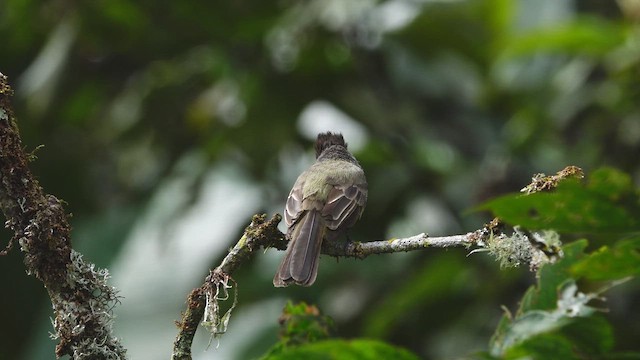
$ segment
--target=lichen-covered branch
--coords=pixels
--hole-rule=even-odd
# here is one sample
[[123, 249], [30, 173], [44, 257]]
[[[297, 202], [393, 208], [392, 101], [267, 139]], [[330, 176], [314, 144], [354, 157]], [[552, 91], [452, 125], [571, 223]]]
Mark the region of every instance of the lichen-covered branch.
[[195, 288], [189, 295], [187, 302], [188, 305], [181, 321], [176, 322], [176, 324], [180, 330], [178, 335], [174, 343], [174, 348], [172, 358], [172, 360], [187, 360], [191, 359], [191, 345], [198, 326], [204, 314], [206, 301], [204, 289], [202, 288]]
[[[533, 271], [545, 263], [552, 262], [563, 255], [557, 234], [550, 232], [532, 232], [515, 227], [512, 234], [505, 233], [501, 221], [496, 218], [479, 229], [462, 235], [435, 237], [422, 233], [411, 237], [369, 242], [339, 241], [322, 243], [322, 251], [324, 255], [364, 258], [370, 255], [436, 248], [464, 247], [475, 252], [487, 252], [495, 257], [503, 267], [527, 264]], [[276, 229], [281, 218], [278, 214], [266, 222], [266, 215], [254, 215], [252, 223], [248, 226], [242, 237], [218, 267], [210, 271], [202, 287], [195, 289], [189, 297], [188, 308], [179, 324], [180, 331], [176, 339], [172, 360], [191, 360], [190, 347], [197, 327], [201, 320], [214, 337], [225, 333], [231, 312], [237, 303], [237, 285], [230, 276], [257, 249], [270, 247], [285, 251], [288, 241], [285, 235]], [[538, 174], [533, 177], [532, 183], [521, 191], [527, 194], [552, 190], [562, 180], [569, 177], [582, 177], [582, 169], [570, 165], [553, 176]], [[230, 298], [229, 289], [234, 289], [233, 304], [222, 316], [219, 302]]]
[[[220, 265], [211, 271], [202, 286], [193, 290], [187, 301], [187, 309], [183, 314], [182, 319], [178, 322], [179, 332], [174, 343], [174, 347], [171, 360], [191, 360], [191, 346], [197, 326], [202, 322], [215, 337], [224, 333], [233, 309], [237, 301], [237, 285], [231, 276], [251, 255], [254, 251], [262, 248], [273, 247], [285, 250], [287, 243], [284, 236], [277, 228], [278, 224], [281, 220], [281, 216], [277, 214], [267, 221], [265, 214], [254, 215], [251, 224], [246, 228], [242, 237], [223, 259]], [[228, 291], [234, 287], [233, 305], [221, 316], [220, 301], [230, 298]]]
[[457, 235], [438, 237], [431, 237], [425, 233], [420, 234], [405, 238], [399, 238], [387, 240], [366, 242], [349, 242], [341, 244], [337, 242], [323, 246], [322, 253], [327, 255], [336, 256], [356, 257], [361, 259], [373, 254], [382, 254], [387, 253], [402, 252], [432, 248], [467, 247], [475, 246], [480, 237], [477, 232], [473, 232], [462, 235]]
[[[246, 229], [242, 237], [224, 258], [219, 266], [210, 271], [203, 285], [192, 292], [187, 302], [187, 309], [178, 323], [179, 333], [174, 344], [172, 360], [184, 360], [191, 359], [190, 348], [196, 328], [200, 322], [207, 327], [213, 336], [219, 336], [225, 332], [231, 313], [237, 301], [237, 285], [230, 276], [251, 256], [254, 251], [264, 248], [276, 248], [282, 250], [286, 250], [288, 239], [276, 228], [282, 217], [278, 213], [267, 221], [265, 215], [254, 215], [252, 222]], [[323, 245], [322, 253], [327, 255], [363, 258], [372, 254], [376, 254], [424, 249], [430, 247], [446, 248], [451, 247], [463, 247], [467, 248], [483, 245], [491, 236], [493, 230], [497, 230], [497, 224], [491, 223], [482, 229], [468, 234], [443, 237], [430, 237], [424, 233], [408, 238], [369, 242], [337, 242]], [[220, 308], [220, 301], [233, 297], [233, 305], [222, 315]], [[229, 289], [234, 289], [233, 296], [229, 293]]]
[[[271, 247], [285, 251], [288, 241], [285, 235], [276, 229], [282, 217], [276, 213], [269, 221], [265, 221], [266, 215], [254, 215], [252, 223], [246, 229], [243, 236], [223, 260], [219, 266], [212, 270], [201, 287], [193, 290], [189, 297], [187, 310], [178, 324], [180, 330], [175, 342], [172, 360], [191, 360], [191, 347], [195, 330], [200, 322], [207, 327], [214, 337], [222, 335], [226, 330], [231, 314], [237, 302], [237, 285], [230, 276], [255, 250]], [[360, 242], [348, 241], [323, 244], [322, 253], [326, 255], [362, 258], [374, 254], [402, 252], [432, 248], [443, 248], [460, 247], [490, 252], [501, 262], [501, 266], [512, 266], [527, 263], [533, 269], [562, 255], [561, 250], [553, 237], [523, 231], [517, 228], [511, 236], [503, 233], [501, 221], [496, 218], [478, 230], [462, 235], [431, 237], [424, 233], [409, 237], [382, 241]], [[219, 302], [231, 297], [228, 290], [235, 289], [231, 306], [222, 316]]]
[[0, 73], [0, 207], [6, 219], [5, 226], [14, 233], [2, 254], [6, 254], [16, 242], [24, 254], [24, 262], [28, 273], [34, 276], [44, 284], [50, 298], [54, 312], [53, 324], [55, 331], [51, 336], [59, 340], [56, 350], [56, 356], [70, 355], [75, 359], [125, 359], [125, 350], [111, 332], [112, 317], [111, 310], [118, 300], [116, 290], [107, 284], [108, 272], [97, 268], [83, 260], [82, 256], [71, 248], [69, 224], [61, 202], [55, 196], [45, 194], [38, 182], [32, 175], [28, 167], [30, 155], [26, 154], [18, 131], [17, 122], [10, 101], [13, 92], [5, 76]]

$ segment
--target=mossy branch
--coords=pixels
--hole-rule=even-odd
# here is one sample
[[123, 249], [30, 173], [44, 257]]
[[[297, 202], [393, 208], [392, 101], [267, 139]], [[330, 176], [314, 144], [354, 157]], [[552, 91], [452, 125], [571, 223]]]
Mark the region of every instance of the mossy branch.
[[[174, 347], [171, 360], [191, 360], [191, 346], [196, 329], [201, 322], [208, 328], [212, 335], [216, 337], [224, 334], [232, 311], [237, 301], [237, 285], [231, 276], [251, 255], [255, 251], [262, 248], [274, 247], [280, 249], [286, 249], [285, 236], [276, 228], [281, 220], [281, 215], [277, 214], [267, 221], [265, 214], [253, 216], [251, 224], [246, 228], [242, 237], [224, 258], [219, 266], [210, 271], [202, 286], [193, 290], [187, 301], [187, 310], [183, 313], [182, 318], [178, 323], [179, 333], [174, 343]], [[221, 316], [219, 302], [229, 297], [228, 289], [235, 288], [234, 297], [234, 302], [230, 309]]]
[[55, 331], [51, 336], [59, 341], [56, 350], [56, 356], [70, 355], [75, 359], [124, 359], [127, 352], [111, 333], [112, 308], [118, 301], [117, 290], [107, 284], [108, 272], [84, 261], [82, 255], [71, 249], [70, 226], [61, 202], [55, 196], [46, 194], [28, 168], [30, 154], [25, 153], [10, 100], [13, 93], [6, 76], [0, 73], [0, 207], [6, 219], [5, 226], [13, 232], [13, 236], [1, 254], [7, 254], [16, 242], [24, 254], [24, 262], [28, 273], [40, 280], [47, 290], [54, 312], [53, 324]]

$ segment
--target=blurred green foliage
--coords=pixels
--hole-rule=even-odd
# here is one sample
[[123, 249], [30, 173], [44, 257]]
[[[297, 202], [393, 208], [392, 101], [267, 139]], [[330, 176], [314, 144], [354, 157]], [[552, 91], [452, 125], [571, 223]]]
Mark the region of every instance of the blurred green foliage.
[[332, 322], [330, 318], [320, 314], [320, 310], [316, 306], [307, 304], [303, 302], [296, 304], [289, 302], [284, 308], [282, 317], [279, 319], [281, 329], [280, 334], [280, 341], [284, 347], [298, 345], [325, 339], [329, 338], [332, 332]]
[[[371, 240], [426, 231], [433, 235], [465, 233], [488, 221], [489, 214], [465, 212], [490, 198], [489, 207], [513, 225], [558, 231], [565, 244], [565, 260], [542, 268], [537, 285], [526, 269], [504, 270], [486, 256], [458, 251], [399, 254], [336, 262], [323, 260], [317, 284], [311, 288], [274, 291], [260, 258], [253, 260], [234, 277], [241, 286], [238, 313], [284, 296], [316, 303], [334, 319], [341, 338], [376, 337], [376, 344], [338, 341], [310, 345], [324, 348], [403, 347], [423, 358], [455, 358], [475, 352], [487, 359], [491, 334], [503, 331], [531, 311], [554, 312], [560, 286], [573, 278], [581, 291], [588, 295], [604, 288], [591, 282], [635, 278], [604, 293], [610, 312], [575, 319], [503, 350], [505, 358], [556, 351], [556, 357], [576, 357], [575, 346], [619, 356], [639, 350], [640, 318], [633, 305], [640, 299], [638, 272], [638, 196], [640, 144], [640, 33], [638, 1], [499, 0], [433, 1], [294, 1], [170, 2], [118, 0], [80, 3], [45, 1], [6, 0], [0, 4], [0, 69], [18, 89], [14, 103], [27, 151], [44, 144], [31, 167], [47, 191], [65, 200], [73, 218], [75, 247], [100, 266], [110, 266], [136, 223], [152, 211], [154, 196], [181, 173], [193, 174], [179, 218], [200, 197], [207, 173], [184, 166], [194, 153], [209, 168], [231, 161], [262, 190], [258, 208], [279, 212], [302, 159], [309, 159], [311, 126], [302, 120], [314, 103], [329, 104], [363, 128], [364, 140], [354, 153], [366, 170], [371, 196], [363, 217], [351, 235], [355, 239]], [[2, 358], [47, 358], [54, 343], [38, 357], [24, 349], [38, 348], [50, 329], [45, 291], [23, 274], [17, 251], [0, 260], [0, 281], [6, 285], [0, 304]], [[591, 174], [585, 185], [568, 181], [554, 193], [496, 197], [522, 188], [534, 173], [553, 173], [571, 163]], [[275, 341], [276, 318], [272, 327], [255, 336], [236, 358], [262, 357]], [[499, 307], [519, 308], [513, 319], [505, 318]], [[183, 305], [180, 301], [170, 310], [176, 319]], [[227, 247], [238, 239], [229, 237]]]
[[[512, 195], [493, 200], [484, 205], [505, 221], [538, 229], [556, 229], [566, 234], [573, 233], [587, 234], [598, 237], [603, 231], [613, 233], [599, 249], [585, 252], [588, 244], [584, 239], [572, 242], [564, 246], [562, 259], [554, 264], [547, 264], [538, 271], [538, 284], [529, 288], [523, 297], [516, 314], [505, 313], [490, 343], [490, 354], [498, 358], [516, 359], [526, 355], [536, 358], [563, 358], [570, 359], [591, 356], [611, 358], [640, 355], [628, 353], [616, 354], [612, 352], [615, 341], [612, 326], [597, 311], [606, 311], [592, 306], [593, 300], [604, 300], [603, 293], [611, 287], [634, 278], [640, 273], [640, 243], [636, 239], [638, 231], [634, 216], [629, 216], [628, 212], [636, 212], [639, 204], [638, 189], [632, 186], [629, 177], [615, 169], [598, 169], [592, 173], [584, 184], [574, 179], [563, 180], [553, 192], [542, 192], [526, 195]], [[579, 291], [576, 282], [582, 279], [612, 282], [600, 288], [584, 293]]]

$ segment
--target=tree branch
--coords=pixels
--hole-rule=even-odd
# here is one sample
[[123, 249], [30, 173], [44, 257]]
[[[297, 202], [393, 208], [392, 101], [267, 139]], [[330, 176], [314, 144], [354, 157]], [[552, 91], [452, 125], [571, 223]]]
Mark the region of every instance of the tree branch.
[[440, 237], [431, 237], [427, 234], [423, 233], [409, 237], [378, 241], [364, 242], [349, 242], [342, 244], [336, 242], [323, 246], [322, 253], [327, 255], [336, 256], [354, 257], [362, 259], [373, 254], [379, 254], [399, 252], [404, 252], [429, 248], [471, 247], [475, 244], [479, 236], [476, 231], [462, 235], [456, 235]]
[[224, 333], [232, 311], [235, 306], [237, 298], [237, 285], [234, 281], [236, 292], [233, 305], [224, 315], [220, 315], [219, 301], [229, 297], [227, 291], [230, 287], [231, 274], [240, 267], [242, 263], [248, 259], [254, 251], [262, 248], [275, 247], [279, 249], [286, 249], [287, 242], [284, 235], [276, 228], [282, 217], [277, 213], [267, 222], [265, 214], [253, 216], [251, 224], [246, 228], [242, 237], [224, 258], [219, 266], [210, 271], [202, 286], [193, 290], [189, 296], [187, 303], [187, 310], [183, 313], [181, 321], [177, 322], [179, 328], [179, 332], [174, 345], [172, 360], [191, 360], [191, 346], [197, 327], [201, 321], [209, 330], [216, 337]]
[[31, 173], [27, 165], [32, 156], [25, 154], [10, 101], [13, 91], [7, 81], [7, 77], [0, 73], [0, 207], [7, 220], [4, 225], [14, 233], [2, 254], [8, 253], [16, 241], [25, 257], [24, 261], [27, 271], [43, 283], [51, 300], [54, 312], [53, 326], [56, 332], [51, 336], [59, 340], [56, 350], [56, 356], [70, 355], [75, 359], [125, 359], [125, 350], [111, 332], [112, 308], [118, 300], [116, 290], [107, 284], [108, 271], [96, 269], [93, 264], [84, 262], [81, 255], [71, 248], [70, 227], [61, 202], [55, 196], [46, 194]]
[[[424, 233], [409, 237], [382, 241], [360, 242], [350, 241], [346, 242], [336, 241], [322, 243], [322, 254], [339, 257], [343, 256], [347, 257], [364, 258], [370, 255], [418, 250], [429, 248], [449, 248], [454, 247], [475, 248], [470, 252], [486, 251], [498, 259], [502, 267], [528, 264], [531, 270], [535, 270], [544, 264], [563, 256], [557, 234], [530, 232], [516, 227], [511, 235], [504, 233], [501, 221], [497, 217], [480, 229], [465, 234], [439, 237], [430, 237]], [[174, 344], [173, 360], [191, 360], [190, 348], [198, 323], [204, 318], [203, 324], [208, 328], [214, 337], [224, 334], [232, 311], [235, 307], [237, 300], [237, 285], [230, 276], [256, 249], [272, 247], [282, 251], [287, 248], [288, 239], [276, 228], [282, 217], [277, 213], [269, 221], [265, 221], [266, 215], [254, 215], [252, 222], [245, 231], [243, 236], [217, 267], [210, 272], [203, 285], [192, 292], [188, 300], [188, 307], [179, 324], [180, 331]], [[562, 179], [573, 177], [582, 178], [582, 170], [574, 166], [569, 166], [552, 176], [538, 174], [534, 176], [531, 183], [521, 191], [527, 195], [535, 192], [553, 190]], [[229, 298], [228, 289], [233, 288], [235, 284], [234, 302], [224, 315], [220, 315], [219, 301]]]
[[[178, 323], [179, 333], [174, 344], [172, 360], [191, 360], [190, 348], [195, 334], [195, 329], [201, 321], [207, 327], [215, 338], [225, 333], [229, 318], [237, 300], [237, 284], [230, 285], [228, 281], [233, 281], [231, 275], [236, 270], [250, 257], [253, 252], [259, 249], [272, 247], [281, 250], [285, 250], [288, 242], [285, 235], [276, 228], [281, 219], [279, 214], [274, 215], [268, 222], [265, 214], [253, 216], [252, 223], [246, 228], [242, 237], [224, 258], [219, 266], [212, 270], [202, 286], [193, 290], [187, 302], [187, 309]], [[462, 235], [458, 235], [443, 237], [430, 237], [424, 233], [407, 238], [368, 242], [337, 242], [323, 244], [322, 253], [326, 255], [363, 258], [369, 255], [415, 250], [429, 248], [438, 248], [482, 246], [490, 237], [493, 231], [498, 230], [498, 222], [492, 222], [480, 230]], [[225, 314], [221, 315], [219, 302], [230, 297], [227, 290], [235, 287], [234, 303]]]
[[176, 324], [180, 330], [178, 335], [174, 343], [174, 348], [172, 358], [172, 360], [184, 360], [191, 359], [191, 345], [198, 326], [204, 314], [206, 300], [204, 290], [203, 288], [195, 288], [189, 295], [187, 302], [188, 306], [186, 311], [183, 315], [182, 321], [177, 321]]

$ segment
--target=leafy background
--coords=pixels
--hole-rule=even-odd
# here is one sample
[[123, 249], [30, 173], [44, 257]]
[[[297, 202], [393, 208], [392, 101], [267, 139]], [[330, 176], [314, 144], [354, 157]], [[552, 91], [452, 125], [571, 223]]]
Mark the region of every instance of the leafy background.
[[[173, 321], [179, 318], [188, 291], [198, 285], [234, 242], [255, 211], [280, 212], [289, 189], [298, 173], [312, 161], [311, 142], [317, 131], [341, 130], [369, 176], [370, 198], [365, 214], [350, 236], [355, 239], [373, 240], [425, 232], [437, 236], [472, 231], [491, 218], [489, 213], [468, 211], [484, 201], [521, 189], [538, 172], [553, 173], [572, 163], [590, 174], [603, 166], [619, 168], [599, 189], [615, 188], [616, 201], [638, 205], [640, 138], [639, 76], [640, 64], [640, 6], [636, 0], [602, 1], [537, 0], [413, 1], [409, 0], [172, 2], [118, 0], [87, 2], [5, 0], [0, 6], [0, 69], [18, 89], [14, 101], [25, 146], [39, 157], [31, 166], [46, 190], [65, 200], [72, 215], [74, 246], [98, 266], [109, 267], [123, 298], [117, 310], [116, 329], [133, 359], [167, 358], [176, 332]], [[454, 358], [489, 349], [489, 342], [496, 329], [506, 330], [501, 304], [515, 312], [539, 309], [518, 307], [521, 297], [538, 280], [526, 269], [503, 269], [489, 256], [457, 250], [374, 256], [363, 261], [323, 258], [317, 284], [310, 288], [273, 289], [270, 281], [281, 255], [272, 250], [254, 257], [235, 277], [240, 287], [240, 301], [225, 337], [206, 351], [208, 338], [202, 331], [193, 348], [197, 359], [243, 359], [263, 355], [277, 340], [277, 319], [288, 298], [314, 303], [334, 320], [341, 338], [376, 338], [407, 349], [426, 359]], [[24, 273], [18, 251], [0, 260], [1, 359], [51, 359], [55, 343], [48, 339], [50, 307], [43, 287]], [[639, 300], [639, 283], [635, 278], [606, 292], [608, 312], [591, 316], [592, 334], [612, 333], [603, 351], [637, 351], [640, 317], [633, 307]], [[622, 229], [556, 225], [565, 244], [585, 236], [587, 253], [607, 245], [636, 268], [599, 278], [586, 268], [573, 276], [606, 281], [637, 273], [637, 242], [620, 240], [637, 232], [636, 222], [619, 224], [619, 212], [595, 212], [603, 225], [617, 223]], [[534, 350], [536, 344], [526, 343], [504, 356], [514, 356]], [[572, 340], [546, 337], [558, 349]], [[586, 292], [602, 287], [579, 283]], [[593, 208], [577, 206], [587, 214]]]

